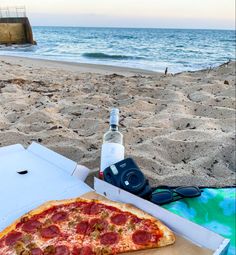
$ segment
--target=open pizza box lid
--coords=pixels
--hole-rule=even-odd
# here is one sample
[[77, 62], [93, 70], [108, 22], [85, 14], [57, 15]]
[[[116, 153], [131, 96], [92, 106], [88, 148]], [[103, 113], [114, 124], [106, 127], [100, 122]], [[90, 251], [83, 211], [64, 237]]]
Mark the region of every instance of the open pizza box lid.
[[227, 250], [229, 245], [229, 240], [222, 237], [204, 228], [174, 214], [160, 207], [127, 192], [96, 178], [94, 182], [95, 193], [84, 181], [88, 173], [88, 169], [67, 158], [52, 151], [38, 144], [33, 143], [26, 149], [19, 144], [0, 148], [0, 232], [15, 220], [24, 214], [45, 202], [50, 200], [71, 198], [80, 196], [92, 198], [106, 199], [104, 195], [109, 199], [132, 204], [137, 207], [158, 218], [177, 234], [177, 241], [175, 245], [180, 249], [185, 249], [184, 253], [170, 248], [172, 247], [132, 253], [135, 255], [165, 255], [170, 254], [174, 255], [193, 254], [220, 255], [227, 254]]
[[26, 149], [20, 144], [0, 148], [0, 231], [12, 223], [14, 220], [43, 203], [50, 200], [64, 199], [81, 196], [83, 194], [92, 190], [89, 186], [84, 183], [84, 180], [87, 176], [88, 172], [86, 168], [80, 166], [75, 162], [44, 147], [36, 143], [33, 143]]

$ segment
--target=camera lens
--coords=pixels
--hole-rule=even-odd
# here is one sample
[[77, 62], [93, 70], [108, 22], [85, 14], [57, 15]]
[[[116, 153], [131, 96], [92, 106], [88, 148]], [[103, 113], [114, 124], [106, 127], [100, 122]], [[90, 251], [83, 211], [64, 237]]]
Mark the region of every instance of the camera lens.
[[124, 189], [132, 193], [137, 193], [141, 191], [144, 187], [146, 183], [146, 180], [142, 172], [136, 169], [129, 169], [125, 171], [124, 171], [121, 176], [121, 184]]

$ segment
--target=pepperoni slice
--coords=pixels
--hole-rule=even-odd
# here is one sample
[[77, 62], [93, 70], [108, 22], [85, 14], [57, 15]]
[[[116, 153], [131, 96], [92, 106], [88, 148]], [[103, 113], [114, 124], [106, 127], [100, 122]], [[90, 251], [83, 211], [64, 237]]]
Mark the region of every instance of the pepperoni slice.
[[84, 246], [86, 247], [81, 247], [83, 248], [76, 250], [79, 252], [74, 254], [73, 253], [71, 254], [76, 255], [95, 255], [95, 254], [89, 246]]
[[90, 227], [91, 231], [98, 230], [100, 231], [105, 230], [107, 229], [108, 223], [106, 220], [98, 219], [100, 218], [94, 218], [96, 219], [92, 219], [90, 222]]
[[72, 251], [72, 255], [79, 255], [80, 251], [80, 248], [79, 248], [75, 246]]
[[91, 204], [88, 204], [84, 206], [82, 210], [84, 214], [90, 214], [90, 212]]
[[131, 223], [134, 224], [135, 224], [139, 223], [143, 220], [137, 217], [133, 217], [131, 220]]
[[93, 215], [98, 214], [101, 210], [101, 208], [99, 204], [93, 203], [90, 209], [90, 214]]
[[123, 213], [118, 213], [120, 214], [116, 214], [111, 217], [111, 222], [117, 225], [123, 225], [127, 222], [128, 218], [128, 217], [127, 215]]
[[53, 238], [59, 235], [60, 235], [60, 231], [58, 227], [55, 225], [51, 225], [45, 228], [41, 229], [41, 236], [44, 238], [49, 238], [47, 239]]
[[67, 219], [68, 218], [68, 214], [67, 213], [62, 211], [63, 212], [58, 212], [51, 216], [53, 217], [51, 218], [54, 223], [61, 222]]
[[37, 220], [30, 220], [26, 222], [25, 222], [22, 227], [22, 230], [25, 232], [30, 233], [34, 233], [41, 227], [41, 223]]
[[5, 243], [7, 246], [10, 246], [14, 244], [19, 240], [22, 238], [22, 234], [21, 232], [13, 231], [11, 232], [6, 236]]
[[108, 232], [100, 236], [100, 243], [103, 245], [112, 245], [118, 243], [119, 239], [119, 237], [118, 233], [114, 232]]
[[0, 247], [1, 249], [4, 245], [4, 240], [2, 238], [0, 241]]
[[68, 247], [64, 245], [59, 245], [61, 246], [57, 246], [55, 249], [55, 253], [53, 254], [58, 255], [69, 255], [70, 253], [69, 248]]
[[31, 252], [30, 254], [33, 255], [43, 255], [43, 251], [39, 248], [35, 248], [31, 249], [30, 253]]
[[85, 214], [94, 215], [99, 213], [101, 208], [99, 204], [93, 203], [91, 203], [87, 205], [83, 208], [83, 211]]
[[87, 221], [80, 221], [82, 222], [78, 223], [76, 230], [76, 233], [84, 235], [85, 234], [86, 234], [89, 227], [89, 222]]
[[141, 245], [145, 245], [151, 242], [152, 236], [152, 234], [146, 231], [142, 230], [137, 230], [137, 231], [133, 233], [132, 238], [133, 242], [136, 244]]

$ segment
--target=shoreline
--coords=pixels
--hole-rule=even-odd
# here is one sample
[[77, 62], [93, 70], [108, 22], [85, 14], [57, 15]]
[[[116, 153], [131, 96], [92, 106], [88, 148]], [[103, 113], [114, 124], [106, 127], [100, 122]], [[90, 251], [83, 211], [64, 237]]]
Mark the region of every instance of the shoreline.
[[[0, 55], [0, 60], [9, 61], [14, 61], [17, 65], [24, 60], [24, 64], [30, 65], [35, 64], [42, 67], [46, 64], [52, 68], [65, 69], [71, 71], [78, 71], [81, 73], [88, 73], [107, 74], [111, 74], [115, 73], [126, 76], [138, 75], [157, 76], [161, 75], [165, 75], [164, 72], [154, 71], [146, 69], [127, 67], [116, 66], [112, 65], [97, 64], [87, 63], [80, 63], [71, 61], [61, 60], [54, 60], [39, 58], [27, 57], [23, 56], [5, 55]], [[184, 70], [179, 72], [173, 73], [168, 73], [167, 76], [170, 75], [174, 76], [183, 74], [184, 73], [196, 73], [204, 71], [210, 71], [225, 65], [232, 63], [236, 63], [236, 60], [230, 60], [212, 67], [194, 70]], [[165, 70], [165, 67], [162, 68]]]
[[13, 56], [7, 55], [1, 55], [0, 53], [0, 60], [9, 61], [14, 61], [15, 64], [20, 64], [20, 62], [24, 61], [24, 64], [29, 65], [36, 64], [43, 67], [46, 63], [50, 67], [61, 69], [68, 69], [71, 71], [77, 71], [87, 73], [91, 73], [110, 74], [114, 73], [114, 72], [118, 74], [130, 76], [133, 75], [156, 75], [161, 74], [160, 72], [156, 72], [154, 71], [136, 68], [124, 67], [109, 65], [98, 64], [80, 63], [67, 61], [57, 60], [51, 60], [38, 58], [26, 57]]

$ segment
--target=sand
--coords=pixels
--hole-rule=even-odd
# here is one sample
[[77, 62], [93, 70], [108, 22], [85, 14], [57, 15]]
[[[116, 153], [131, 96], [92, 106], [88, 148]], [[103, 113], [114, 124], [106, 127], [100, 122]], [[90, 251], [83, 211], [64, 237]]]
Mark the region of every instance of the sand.
[[[109, 109], [114, 106], [119, 107], [121, 111], [120, 129], [125, 139], [126, 156], [130, 156], [134, 158], [149, 179], [152, 185], [185, 185], [218, 186], [235, 185], [236, 158], [235, 143], [235, 62], [231, 62], [214, 69], [166, 75], [142, 70], [103, 66], [68, 63], [0, 56], [0, 146], [4, 146], [17, 143], [26, 146], [35, 141], [72, 159], [90, 168], [94, 175], [99, 171], [100, 153], [102, 137], [108, 127]], [[92, 182], [90, 176], [88, 183]]]

